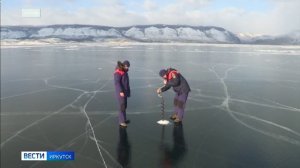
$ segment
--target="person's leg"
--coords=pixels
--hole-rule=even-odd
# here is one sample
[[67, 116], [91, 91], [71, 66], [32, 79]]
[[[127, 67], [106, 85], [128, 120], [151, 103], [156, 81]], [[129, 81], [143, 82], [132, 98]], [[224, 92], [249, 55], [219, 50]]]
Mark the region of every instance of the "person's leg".
[[124, 97], [125, 110], [126, 112], [127, 106], [127, 97]]
[[188, 95], [189, 94], [180, 94], [178, 97], [178, 105], [177, 103], [178, 110], [177, 117], [176, 121], [182, 121], [184, 115], [184, 111], [186, 102]]
[[170, 119], [175, 120], [177, 118], [178, 110], [179, 112], [178, 103], [178, 94], [176, 94], [174, 98], [174, 111], [170, 118]]
[[126, 124], [130, 123], [129, 119], [128, 121], [127, 118], [126, 110], [127, 108], [127, 97], [124, 97], [124, 103], [125, 107], [124, 114], [124, 120]]
[[125, 123], [126, 116], [125, 115], [125, 109], [126, 111], [125, 105], [125, 101], [124, 97], [118, 97], [119, 109], [119, 124], [124, 123]]

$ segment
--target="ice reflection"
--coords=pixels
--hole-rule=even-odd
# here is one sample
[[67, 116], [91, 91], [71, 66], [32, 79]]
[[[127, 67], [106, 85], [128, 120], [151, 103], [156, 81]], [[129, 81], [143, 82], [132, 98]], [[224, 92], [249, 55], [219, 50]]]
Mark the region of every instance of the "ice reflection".
[[131, 153], [131, 146], [129, 140], [128, 142], [128, 137], [126, 128], [121, 128], [120, 126], [119, 131], [119, 140], [117, 148], [117, 159], [120, 164], [123, 168], [128, 168], [130, 167]]
[[162, 127], [161, 141], [160, 148], [162, 152], [162, 156], [161, 165], [160, 167], [165, 168], [177, 167], [180, 162], [184, 156], [187, 150], [185, 141], [183, 129], [183, 125], [181, 124], [177, 124], [179, 125], [174, 125], [173, 130], [173, 144], [172, 148], [164, 142], [165, 132], [165, 126]]

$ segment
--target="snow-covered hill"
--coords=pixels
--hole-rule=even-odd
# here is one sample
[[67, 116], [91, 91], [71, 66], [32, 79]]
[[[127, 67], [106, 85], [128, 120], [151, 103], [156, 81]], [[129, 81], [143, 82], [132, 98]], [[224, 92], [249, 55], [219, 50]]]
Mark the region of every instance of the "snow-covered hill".
[[184, 42], [207, 43], [253, 44], [265, 44], [300, 45], [300, 31], [296, 31], [292, 33], [280, 36], [256, 35], [248, 33], [249, 34], [234, 34], [229, 31], [219, 27], [207, 26], [170, 25], [164, 25], [161, 24], [157, 25], [141, 25], [125, 27], [114, 27], [90, 25], [61, 25], [39, 26], [1, 26], [1, 41], [12, 40], [39, 40], [56, 39], [59, 41], [107, 41], [116, 40], [146, 42]]
[[222, 28], [216, 27], [209, 27], [197, 26], [197, 27], [182, 25], [145, 25], [141, 26], [119, 27], [107, 27], [103, 26], [83, 25], [52, 25], [50, 26], [41, 26], [37, 27], [23, 26], [5, 26], [1, 27], [1, 40], [10, 39], [39, 39], [56, 38], [64, 40], [83, 41], [96, 41], [108, 39], [125, 39], [133, 41], [148, 42], [189, 42], [212, 43], [241, 43], [238, 37], [232, 33]]
[[242, 43], [247, 44], [262, 44], [281, 45], [300, 45], [300, 31], [295, 31], [293, 32], [288, 34], [277, 36], [263, 35], [259, 34], [241, 33], [237, 34], [237, 36], [241, 41]]

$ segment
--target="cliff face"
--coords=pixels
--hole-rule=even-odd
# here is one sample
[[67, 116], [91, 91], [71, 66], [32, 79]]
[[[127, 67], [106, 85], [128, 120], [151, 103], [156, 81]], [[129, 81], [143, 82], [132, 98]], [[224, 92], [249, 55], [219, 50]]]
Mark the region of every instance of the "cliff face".
[[241, 44], [266, 44], [289, 45], [300, 45], [300, 31], [296, 31], [292, 33], [280, 36], [255, 35], [247, 34], [234, 34], [224, 28], [209, 26], [199, 26], [177, 25], [141, 25], [125, 27], [114, 27], [90, 25], [51, 25], [49, 26], [1, 26], [1, 40], [8, 40], [12, 39], [21, 40], [31, 40], [50, 39], [54, 38], [59, 40], [74, 41], [100, 41], [110, 39], [126, 40], [142, 42], [184, 42], [207, 43], [218, 43]]
[[13, 26], [7, 26], [1, 27], [1, 39], [37, 39], [56, 38], [64, 40], [95, 41], [108, 38], [128, 39], [129, 40], [144, 42], [188, 42], [211, 43], [241, 43], [238, 37], [232, 33], [222, 28], [216, 27], [198, 27], [179, 25], [152, 25], [142, 26], [120, 27], [107, 27], [103, 26], [81, 25], [52, 25], [50, 26], [31, 27]]

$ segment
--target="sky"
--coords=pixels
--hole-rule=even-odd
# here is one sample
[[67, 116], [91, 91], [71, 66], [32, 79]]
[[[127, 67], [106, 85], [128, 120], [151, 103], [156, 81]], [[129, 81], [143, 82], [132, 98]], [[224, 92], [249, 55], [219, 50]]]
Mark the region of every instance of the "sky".
[[[200, 26], [215, 26], [222, 27], [234, 33], [243, 33], [258, 34], [277, 35], [286, 34], [300, 29], [300, 0], [1, 0], [1, 25], [41, 25], [64, 24], [80, 24], [97, 25], [121, 27], [125, 26], [155, 24], [168, 24]], [[41, 9], [41, 17], [37, 18], [26, 18], [21, 16], [22, 9]]]

